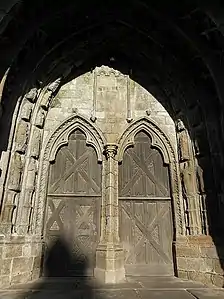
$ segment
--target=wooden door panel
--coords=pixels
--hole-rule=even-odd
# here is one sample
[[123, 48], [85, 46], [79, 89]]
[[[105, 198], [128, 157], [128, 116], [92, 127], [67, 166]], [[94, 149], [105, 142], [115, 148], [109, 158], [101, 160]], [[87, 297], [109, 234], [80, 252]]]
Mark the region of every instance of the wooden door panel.
[[[62, 238], [66, 240], [70, 251], [76, 261], [84, 261], [88, 268], [89, 273], [92, 275], [92, 271], [95, 266], [95, 255], [96, 247], [99, 241], [100, 229], [100, 211], [101, 199], [100, 197], [88, 198], [85, 197], [81, 198], [54, 198], [50, 197], [48, 200], [48, 211], [46, 229], [46, 236], [47, 246], [50, 247], [54, 238]], [[73, 276], [78, 275], [72, 265], [70, 271], [73, 272]]]
[[168, 167], [164, 165], [161, 154], [155, 149], [151, 147], [151, 142], [149, 137], [145, 133], [141, 132], [137, 135], [134, 148], [130, 148], [125, 151], [122, 163], [119, 170], [119, 196], [125, 197], [130, 196], [143, 196], [147, 197], [150, 196], [159, 197], [163, 196], [165, 197], [170, 196], [170, 191], [169, 178]]
[[122, 163], [119, 168], [119, 183], [120, 225], [120, 238], [124, 248], [126, 273], [132, 275], [168, 275], [173, 274], [172, 247], [172, 228], [169, 175], [168, 168], [163, 162], [162, 156], [159, 151], [151, 147], [151, 139], [145, 132], [140, 132], [136, 135], [134, 148], [130, 148], [125, 151]]
[[84, 275], [83, 271], [78, 265], [85, 264], [86, 270], [85, 275], [92, 275], [95, 264], [95, 255], [100, 233], [100, 218], [101, 196], [101, 166], [97, 161], [96, 151], [91, 147], [86, 146], [86, 137], [81, 131], [77, 130], [70, 135], [68, 145], [61, 148], [57, 153], [55, 163], [51, 164], [48, 191], [48, 200], [46, 218], [46, 231], [45, 229], [47, 250], [48, 252], [53, 240], [63, 239], [72, 257], [69, 267], [69, 275]]
[[138, 269], [145, 269], [145, 275], [152, 272], [151, 266], [157, 265], [158, 267], [157, 271], [166, 273], [173, 274], [172, 247], [172, 232], [170, 204], [169, 202], [157, 202], [126, 200], [120, 200], [120, 229], [120, 238], [123, 244], [125, 255], [125, 264], [129, 272], [138, 272]]

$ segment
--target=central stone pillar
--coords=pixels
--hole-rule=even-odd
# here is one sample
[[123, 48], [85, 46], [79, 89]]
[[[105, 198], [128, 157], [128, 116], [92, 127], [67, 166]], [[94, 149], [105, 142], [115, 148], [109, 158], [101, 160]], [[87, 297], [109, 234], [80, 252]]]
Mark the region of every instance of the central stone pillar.
[[116, 159], [117, 149], [117, 144], [109, 144], [105, 146], [105, 154], [106, 158], [103, 162], [102, 189], [102, 199], [101, 222], [101, 233], [100, 242], [97, 248], [96, 255], [96, 267], [94, 272], [95, 276], [100, 282], [105, 283], [116, 283], [125, 280], [124, 258], [123, 249], [121, 246], [119, 236], [119, 220], [118, 197], [118, 160]]

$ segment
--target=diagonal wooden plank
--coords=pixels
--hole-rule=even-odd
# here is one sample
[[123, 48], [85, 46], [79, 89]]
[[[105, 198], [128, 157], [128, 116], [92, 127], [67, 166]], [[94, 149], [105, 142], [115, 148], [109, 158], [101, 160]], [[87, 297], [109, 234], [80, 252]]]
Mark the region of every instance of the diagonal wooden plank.
[[[170, 258], [162, 251], [160, 246], [159, 245], [152, 237], [150, 233], [141, 221], [134, 215], [133, 215], [128, 207], [123, 205], [123, 207], [125, 211], [129, 217], [130, 219], [134, 221], [136, 225], [142, 233], [148, 240], [150, 243], [154, 248], [160, 256], [161, 256], [165, 263], [170, 263], [172, 262]], [[150, 231], [152, 231], [151, 229]]]
[[121, 191], [120, 197], [121, 196], [123, 196], [127, 194], [128, 190], [132, 187], [133, 187], [134, 184], [137, 178], [139, 178], [140, 174], [141, 176], [140, 172], [140, 168], [132, 177], [128, 182], [123, 188]]
[[56, 209], [52, 199], [49, 199], [49, 200], [48, 204], [51, 210], [52, 214], [51, 216], [48, 220], [47, 225], [47, 230], [50, 230], [51, 227], [55, 221], [58, 225], [59, 229], [63, 229], [63, 224], [59, 214], [64, 207], [64, 203], [62, 200], [57, 207]]
[[100, 194], [100, 190], [101, 190], [100, 186], [97, 185], [95, 181], [91, 179], [83, 169], [84, 168], [80, 167], [79, 173], [83, 178], [97, 194]]
[[77, 220], [77, 224], [78, 228], [84, 221], [84, 223], [88, 223], [89, 225], [89, 218], [91, 215], [93, 211], [93, 207], [92, 206], [88, 206], [88, 209], [85, 210], [83, 214], [83, 210], [82, 213], [82, 214]]
[[[148, 228], [145, 229], [148, 231], [148, 234], [151, 234], [153, 230], [154, 230], [156, 225], [158, 225], [158, 220], [162, 220], [160, 219], [163, 218], [168, 212], [170, 210], [166, 208], [168, 207], [164, 205], [160, 210], [156, 216], [157, 217], [154, 217], [152, 221], [148, 224], [147, 225]], [[131, 218], [135, 221], [136, 218], [139, 222], [140, 221], [134, 214], [129, 207], [124, 204], [126, 203], [123, 203], [122, 206], [126, 212], [126, 208], [129, 209], [129, 213], [132, 215], [133, 215], [134, 218]], [[141, 222], [144, 227], [146, 226]], [[150, 230], [148, 229], [149, 227], [150, 229]]]
[[61, 180], [65, 181], [73, 172], [76, 172], [73, 170], [77, 168], [88, 158], [89, 154], [89, 150], [88, 150], [81, 156], [75, 162], [63, 175], [63, 176], [56, 180], [52, 185], [49, 192], [52, 193], [57, 189], [60, 184]]
[[77, 159], [73, 156], [70, 150], [66, 147], [64, 147], [62, 152], [61, 150], [61, 153], [65, 155], [69, 161], [73, 164]]
[[135, 246], [134, 246], [128, 251], [126, 252], [128, 252], [128, 256], [126, 258], [125, 262], [129, 262], [127, 261], [130, 260], [133, 256], [135, 253], [137, 248], [140, 247], [142, 249], [143, 244], [144, 246], [144, 238], [142, 237]]
[[160, 183], [154, 175], [150, 172], [145, 163], [141, 163], [141, 161], [133, 151], [132, 154], [129, 156], [132, 158], [142, 171], [142, 172], [146, 174], [149, 179], [158, 187], [159, 187], [161, 192], [165, 195], [169, 194], [167, 188]]
[[157, 224], [158, 224], [158, 220], [160, 220], [168, 213], [169, 209], [166, 208], [168, 207], [164, 205], [159, 211], [155, 218], [148, 224], [148, 227], [150, 227], [150, 232], [148, 233], [151, 233], [154, 229]]
[[[135, 179], [139, 177], [141, 171], [140, 168], [138, 170], [132, 177], [128, 182], [122, 189], [120, 192], [120, 196], [125, 195], [132, 186], [133, 188], [134, 182], [135, 184]], [[150, 153], [145, 162], [146, 163], [147, 163], [149, 159], [150, 159], [153, 154], [152, 152], [151, 155]], [[130, 155], [129, 153], [128, 155], [133, 159]]]

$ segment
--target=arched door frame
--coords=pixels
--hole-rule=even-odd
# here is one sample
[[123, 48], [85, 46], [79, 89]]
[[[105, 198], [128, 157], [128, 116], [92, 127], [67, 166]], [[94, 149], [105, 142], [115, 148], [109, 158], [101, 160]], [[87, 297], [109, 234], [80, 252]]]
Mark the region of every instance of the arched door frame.
[[128, 127], [121, 136], [119, 140], [118, 147], [118, 161], [122, 163], [123, 156], [126, 149], [131, 146], [134, 146], [135, 142], [134, 139], [137, 133], [141, 131], [148, 133], [152, 140], [152, 146], [160, 151], [162, 155], [164, 163], [168, 165], [170, 178], [171, 196], [173, 211], [174, 238], [179, 235], [182, 235], [184, 230], [183, 205], [181, 187], [181, 183], [179, 177], [179, 167], [177, 153], [174, 149], [170, 140], [168, 137], [157, 123], [151, 119], [146, 117], [144, 117], [137, 120], [130, 125]]
[[104, 146], [106, 143], [105, 139], [102, 133], [92, 124], [84, 117], [76, 114], [66, 119], [66, 120], [61, 123], [51, 135], [47, 141], [44, 147], [40, 158], [39, 175], [37, 184], [36, 203], [36, 211], [34, 223], [34, 230], [37, 235], [43, 234], [44, 224], [44, 214], [46, 206], [47, 190], [49, 173], [49, 169], [50, 163], [54, 161], [56, 157], [56, 153], [61, 146], [68, 144], [70, 134], [76, 130], [76, 129], [80, 129], [86, 136], [86, 144], [93, 146], [96, 151], [98, 161], [102, 162], [103, 158], [103, 154]]

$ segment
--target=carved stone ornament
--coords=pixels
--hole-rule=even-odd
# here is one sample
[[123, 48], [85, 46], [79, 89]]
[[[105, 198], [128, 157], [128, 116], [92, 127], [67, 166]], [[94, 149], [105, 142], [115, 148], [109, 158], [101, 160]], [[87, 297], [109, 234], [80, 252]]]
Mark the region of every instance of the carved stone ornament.
[[117, 153], [118, 146], [115, 144], [108, 144], [104, 147], [105, 149], [105, 154], [107, 159], [111, 158], [115, 158], [115, 157]]
[[31, 148], [31, 157], [33, 157], [37, 159], [39, 158], [40, 149], [41, 143], [41, 131], [37, 128], [35, 128], [33, 134]]
[[20, 153], [25, 153], [27, 145], [28, 139], [28, 134], [29, 130], [28, 123], [24, 122], [25, 121], [20, 121], [18, 124], [17, 131], [16, 129], [15, 144], [15, 150]]
[[186, 130], [186, 129], [182, 120], [180, 119], [178, 119], [176, 123], [177, 131], [180, 132], [184, 130]]
[[26, 99], [33, 103], [36, 102], [38, 91], [39, 90], [35, 87], [36, 88], [32, 88], [25, 96]]
[[37, 170], [36, 162], [32, 157], [29, 162], [28, 169], [27, 181], [26, 188], [30, 190], [34, 190], [35, 189], [35, 185]]
[[20, 186], [22, 173], [23, 167], [23, 163], [22, 163], [20, 154], [16, 153], [14, 153], [11, 160], [11, 164], [10, 169], [8, 181], [8, 189], [16, 191], [20, 191]]
[[95, 70], [97, 76], [113, 76], [117, 77], [121, 76], [124, 77], [126, 76], [119, 71], [104, 65], [100, 66], [102, 67], [96, 67]]
[[48, 85], [47, 90], [52, 92], [53, 93], [57, 90], [62, 80], [61, 76], [60, 78], [56, 79], [55, 81]]
[[184, 194], [187, 196], [187, 195], [191, 195], [195, 193], [196, 189], [195, 191], [195, 170], [193, 166], [191, 161], [188, 161], [183, 163], [181, 171], [181, 177]]
[[23, 105], [22, 104], [21, 115], [20, 113], [21, 119], [22, 119], [26, 121], [30, 121], [30, 119], [32, 111], [32, 103], [31, 103], [26, 99], [25, 98]]
[[187, 130], [183, 130], [178, 133], [178, 143], [179, 159], [182, 163], [184, 161], [188, 161], [190, 158], [189, 141], [188, 135], [186, 131]]
[[40, 105], [43, 109], [47, 110], [49, 106], [51, 98], [52, 93], [51, 92], [47, 90], [47, 92], [46, 90], [42, 97]]
[[45, 118], [45, 114], [42, 108], [39, 108], [35, 122], [35, 126], [37, 126], [39, 128], [43, 128]]

